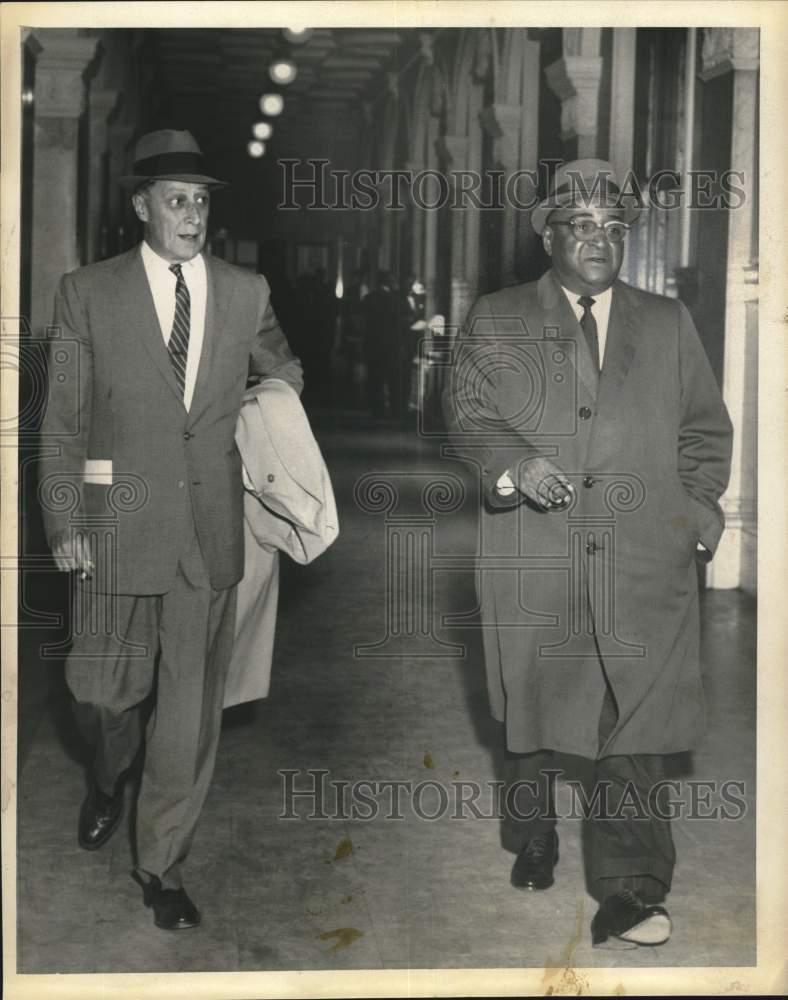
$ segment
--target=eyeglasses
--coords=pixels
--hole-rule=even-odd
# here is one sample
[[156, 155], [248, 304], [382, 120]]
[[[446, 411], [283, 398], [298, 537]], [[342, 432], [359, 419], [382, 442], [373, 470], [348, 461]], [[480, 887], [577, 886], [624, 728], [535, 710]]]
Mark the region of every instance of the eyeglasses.
[[549, 221], [549, 226], [563, 225], [570, 226], [576, 239], [580, 241], [589, 241], [595, 238], [602, 229], [610, 243], [622, 243], [630, 228], [629, 224], [616, 220], [609, 220], [599, 226], [591, 217], [574, 217], [566, 221]]

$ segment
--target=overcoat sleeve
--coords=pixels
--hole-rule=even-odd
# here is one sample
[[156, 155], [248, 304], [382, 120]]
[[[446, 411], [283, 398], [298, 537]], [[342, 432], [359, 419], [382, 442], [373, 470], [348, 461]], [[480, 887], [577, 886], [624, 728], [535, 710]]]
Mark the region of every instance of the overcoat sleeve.
[[259, 274], [261, 302], [261, 315], [250, 358], [249, 374], [251, 382], [258, 382], [265, 377], [273, 377], [281, 379], [289, 384], [300, 394], [303, 387], [303, 376], [301, 362], [291, 351], [286, 338], [280, 326], [270, 301], [270, 288], [264, 276]]
[[681, 393], [680, 420], [678, 442], [678, 475], [697, 512], [700, 541], [711, 553], [715, 551], [724, 528], [725, 518], [718, 501], [727, 486], [730, 473], [732, 445], [732, 426], [715, 377], [690, 315], [683, 303], [679, 302], [679, 358]]
[[442, 403], [451, 442], [459, 456], [471, 462], [481, 464], [483, 492], [490, 506], [508, 508], [523, 502], [524, 497], [518, 490], [507, 496], [498, 493], [495, 486], [503, 473], [514, 469], [522, 462], [540, 455], [540, 450], [501, 416], [497, 404], [498, 377], [494, 354], [498, 346], [495, 333], [495, 318], [484, 295], [472, 308], [455, 342], [450, 374], [443, 392]]
[[[73, 515], [83, 507], [83, 474], [89, 441], [93, 388], [93, 353], [87, 317], [73, 275], [67, 274], [62, 277], [55, 298], [53, 323], [57, 336], [50, 341], [47, 405], [41, 428], [41, 441], [44, 451], [40, 464], [40, 495], [45, 533], [50, 545], [56, 535], [67, 530]], [[55, 364], [55, 356], [64, 359]]]

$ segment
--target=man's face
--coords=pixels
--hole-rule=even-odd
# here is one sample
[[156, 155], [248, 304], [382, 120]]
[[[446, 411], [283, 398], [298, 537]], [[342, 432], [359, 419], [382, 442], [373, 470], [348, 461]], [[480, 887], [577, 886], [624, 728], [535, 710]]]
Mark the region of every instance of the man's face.
[[179, 263], [187, 261], [194, 257], [202, 250], [206, 238], [209, 209], [209, 193], [206, 185], [170, 180], [157, 180], [143, 192], [134, 195], [133, 203], [137, 216], [144, 224], [146, 241], [155, 252], [170, 263]]
[[624, 242], [611, 243], [601, 228], [588, 240], [581, 240], [576, 237], [571, 226], [564, 224], [573, 218], [592, 219], [599, 226], [610, 220], [623, 220], [624, 212], [620, 209], [584, 208], [579, 209], [558, 209], [551, 213], [542, 233], [545, 250], [552, 259], [552, 265], [561, 284], [579, 295], [591, 295], [598, 294], [610, 287], [616, 279], [622, 265]]

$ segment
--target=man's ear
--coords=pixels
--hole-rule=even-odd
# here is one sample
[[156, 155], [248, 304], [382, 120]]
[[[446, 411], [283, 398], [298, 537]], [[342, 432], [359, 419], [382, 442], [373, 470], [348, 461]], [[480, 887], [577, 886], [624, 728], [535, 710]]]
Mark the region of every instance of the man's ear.
[[149, 217], [147, 200], [144, 194], [140, 193], [135, 193], [132, 197], [132, 204], [139, 220], [143, 222], [149, 221]]
[[551, 228], [546, 225], [543, 229], [542, 234], [542, 238], [544, 249], [548, 256], [552, 256], [552, 241], [553, 233]]

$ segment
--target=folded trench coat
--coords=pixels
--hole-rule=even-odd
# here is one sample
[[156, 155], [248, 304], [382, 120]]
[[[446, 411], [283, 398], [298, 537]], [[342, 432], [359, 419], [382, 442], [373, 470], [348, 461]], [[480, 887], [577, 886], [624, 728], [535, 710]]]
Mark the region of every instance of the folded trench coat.
[[301, 565], [311, 562], [331, 545], [338, 535], [338, 518], [330, 477], [297, 393], [284, 380], [266, 379], [246, 392], [236, 428], [235, 441], [243, 463], [245, 487], [244, 506], [244, 577], [238, 585], [235, 644], [225, 689], [224, 707], [266, 697], [269, 691], [278, 597], [279, 552], [284, 552]]

